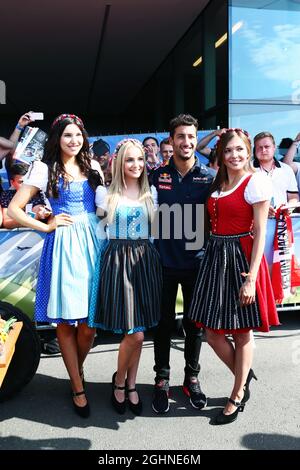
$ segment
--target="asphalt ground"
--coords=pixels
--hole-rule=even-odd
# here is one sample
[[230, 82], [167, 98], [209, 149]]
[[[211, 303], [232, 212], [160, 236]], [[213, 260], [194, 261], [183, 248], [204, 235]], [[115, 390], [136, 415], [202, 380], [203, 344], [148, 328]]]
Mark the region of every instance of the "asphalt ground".
[[62, 450], [154, 450], [243, 450], [247, 449], [268, 450], [300, 450], [300, 312], [281, 312], [280, 317], [282, 325], [273, 329], [269, 334], [255, 333], [255, 355], [253, 368], [259, 380], [251, 382], [251, 397], [243, 413], [239, 413], [237, 421], [225, 426], [212, 426], [213, 418], [220, 412], [232, 387], [232, 376], [205, 341], [201, 353], [201, 384], [208, 397], [208, 406], [200, 411], [192, 408], [182, 390], [184, 360], [183, 355], [183, 338], [173, 336], [171, 353], [171, 404], [169, 414], [157, 415], [152, 411], [151, 404], [154, 377], [153, 366], [153, 339], [149, 334], [144, 343], [138, 378], [138, 388], [144, 404], [143, 416], [136, 417], [128, 410], [122, 416], [115, 413], [110, 404], [111, 377], [116, 367], [119, 337], [102, 333], [98, 336], [86, 362], [85, 371], [87, 393], [91, 407], [91, 417], [85, 420], [75, 414], [72, 407], [69, 381], [60, 355], [52, 356], [42, 355], [38, 370], [33, 380], [16, 397], [0, 404], [0, 450], [47, 449]]

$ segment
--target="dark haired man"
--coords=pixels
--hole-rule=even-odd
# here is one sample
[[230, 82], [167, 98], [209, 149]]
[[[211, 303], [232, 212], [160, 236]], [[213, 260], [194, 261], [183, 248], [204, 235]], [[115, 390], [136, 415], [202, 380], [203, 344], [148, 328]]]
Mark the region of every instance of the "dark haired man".
[[144, 139], [142, 143], [145, 149], [146, 163], [148, 175], [152, 170], [154, 170], [160, 166], [160, 162], [158, 154], [159, 150], [159, 143], [158, 141], [155, 137], [149, 136], [145, 138]]
[[[3, 227], [9, 229], [20, 227], [20, 224], [15, 220], [8, 216], [7, 209], [11, 201], [15, 194], [19, 189], [23, 182], [23, 179], [26, 174], [28, 170], [28, 165], [21, 163], [14, 163], [10, 168], [10, 189], [2, 191], [0, 198], [0, 209], [2, 212], [3, 222]], [[30, 208], [30, 214], [35, 218], [39, 220], [44, 220], [50, 215], [51, 211], [46, 208], [46, 201], [44, 196], [41, 190], [38, 195], [31, 199], [30, 203], [28, 205]]]
[[112, 177], [111, 173], [110, 156], [110, 146], [107, 142], [100, 138], [100, 139], [94, 141], [92, 146], [93, 158], [94, 159], [100, 163], [101, 169], [103, 173], [103, 177], [105, 182], [105, 185], [108, 186], [110, 185]]
[[[196, 154], [198, 121], [190, 115], [181, 114], [170, 121], [170, 142], [173, 147], [173, 154], [167, 166], [160, 168], [153, 172], [152, 179], [152, 194], [160, 208], [164, 205], [171, 207], [175, 204], [180, 208], [179, 212], [170, 218], [170, 236], [165, 239], [161, 234], [157, 240], [156, 245], [161, 256], [163, 268], [163, 294], [161, 316], [161, 320], [156, 330], [154, 342], [155, 364], [154, 369], [156, 373], [154, 395], [152, 405], [153, 410], [158, 413], [166, 413], [169, 409], [170, 346], [171, 334], [175, 319], [175, 307], [178, 285], [181, 284], [184, 302], [184, 308], [183, 325], [185, 333], [185, 346], [184, 350], [185, 364], [185, 375], [183, 387], [184, 393], [188, 396], [193, 407], [200, 409], [206, 406], [206, 397], [199, 386], [198, 375], [200, 370], [199, 359], [201, 344], [201, 330], [196, 325], [186, 318], [189, 308], [197, 275], [199, 263], [199, 249], [188, 249], [186, 244], [191, 241], [186, 235], [186, 229], [195, 232], [197, 216], [196, 217], [197, 206], [205, 204], [213, 177], [211, 170], [199, 163]], [[182, 229], [182, 237], [178, 238], [175, 232], [179, 225]]]

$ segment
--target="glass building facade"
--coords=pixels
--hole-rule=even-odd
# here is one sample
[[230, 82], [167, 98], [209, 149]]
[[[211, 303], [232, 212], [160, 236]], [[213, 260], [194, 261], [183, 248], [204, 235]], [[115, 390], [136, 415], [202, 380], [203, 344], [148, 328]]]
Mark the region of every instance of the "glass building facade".
[[229, 107], [228, 111], [230, 127], [242, 127], [248, 130], [252, 136], [261, 131], [270, 131], [275, 137], [278, 145], [283, 137], [295, 138], [300, 129], [300, 69], [299, 65], [300, 49], [300, 0], [250, 1], [232, 0], [229, 5]]
[[[299, 64], [300, 50], [300, 0], [211, 0], [185, 35], [178, 43], [155, 73], [151, 79], [124, 114], [125, 127], [140, 128], [142, 123], [143, 130], [156, 129], [162, 130], [167, 128], [169, 119], [180, 112], [189, 112], [199, 119], [201, 129], [207, 129], [219, 127], [241, 127], [247, 129], [252, 136], [261, 131], [267, 130], [273, 133], [278, 144], [283, 137], [294, 138], [300, 130], [300, 68]], [[143, 116], [141, 121], [141, 109]]]
[[168, 128], [169, 120], [177, 114], [183, 112], [190, 113], [199, 119], [200, 127], [204, 129], [214, 128], [218, 125], [226, 127], [228, 120], [228, 47], [226, 39], [228, 26], [228, 2], [223, 0], [211, 0], [182, 39], [177, 44], [146, 85], [137, 95], [135, 99], [123, 114], [124, 128], [129, 129], [139, 129], [146, 132], [150, 129], [164, 130]]

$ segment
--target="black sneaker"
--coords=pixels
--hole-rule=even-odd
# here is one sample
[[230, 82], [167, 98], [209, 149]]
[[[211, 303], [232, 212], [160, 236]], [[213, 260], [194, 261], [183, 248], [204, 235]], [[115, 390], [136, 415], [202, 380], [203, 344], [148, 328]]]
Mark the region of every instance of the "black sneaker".
[[207, 400], [206, 395], [202, 392], [199, 381], [197, 377], [187, 377], [184, 381], [183, 388], [183, 392], [190, 398], [190, 402], [193, 407], [197, 409], [201, 409], [205, 407], [207, 404]]
[[155, 384], [154, 390], [154, 394], [152, 404], [152, 408], [155, 412], [160, 414], [167, 413], [169, 410], [169, 384], [168, 380], [162, 379]]

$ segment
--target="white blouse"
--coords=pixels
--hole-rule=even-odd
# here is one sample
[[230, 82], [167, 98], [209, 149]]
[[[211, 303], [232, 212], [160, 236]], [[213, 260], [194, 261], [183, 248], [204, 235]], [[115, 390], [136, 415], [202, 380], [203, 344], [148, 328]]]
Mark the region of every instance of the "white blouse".
[[[46, 192], [48, 180], [48, 166], [44, 162], [38, 161], [34, 161], [26, 174], [23, 179], [23, 183], [29, 185], [34, 186], [45, 192]], [[103, 173], [101, 169], [100, 165], [97, 161], [92, 159], [91, 162], [91, 168], [98, 171], [104, 182]]]
[[[105, 210], [107, 209], [107, 189], [103, 186], [98, 186], [96, 189], [95, 202], [96, 206], [101, 208]], [[143, 203], [139, 201], [130, 199], [125, 196], [121, 196], [118, 202], [118, 206], [122, 206], [133, 207], [143, 206]]]
[[[245, 188], [244, 195], [245, 199], [248, 204], [254, 204], [258, 202], [267, 201], [271, 200], [272, 194], [272, 185], [269, 178], [265, 174], [261, 173], [254, 173]], [[247, 174], [243, 176], [235, 187], [227, 191], [221, 191], [219, 194], [216, 190], [213, 194], [212, 192], [212, 197], [218, 197], [220, 198], [229, 195], [235, 191], [250, 174]]]
[[95, 197], [95, 202], [96, 206], [101, 208], [105, 210], [107, 209], [107, 189], [103, 186], [99, 186], [96, 188]]

